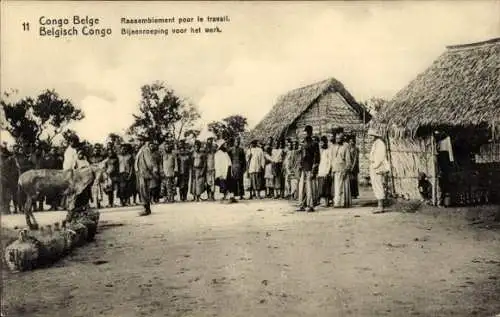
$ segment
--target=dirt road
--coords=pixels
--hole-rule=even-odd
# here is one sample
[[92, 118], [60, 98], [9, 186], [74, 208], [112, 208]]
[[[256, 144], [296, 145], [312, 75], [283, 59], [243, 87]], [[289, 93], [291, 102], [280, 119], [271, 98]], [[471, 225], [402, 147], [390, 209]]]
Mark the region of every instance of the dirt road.
[[[418, 213], [408, 214], [394, 212], [381, 215], [371, 215], [369, 207], [346, 210], [321, 210], [312, 214], [292, 212], [293, 208], [288, 202], [267, 200], [226, 205], [218, 203], [191, 203], [168, 205], [154, 205], [153, 216], [138, 218], [136, 209], [106, 210], [101, 215], [102, 224], [95, 242], [77, 250], [71, 255], [50, 268], [15, 274], [4, 272], [4, 310], [7, 316], [106, 316], [113, 317], [146, 316], [463, 316], [492, 316], [500, 311], [500, 232], [472, 226], [461, 218]], [[41, 213], [36, 215], [45, 223], [64, 218], [64, 213]], [[3, 227], [23, 223], [23, 217], [7, 216], [2, 218]]]

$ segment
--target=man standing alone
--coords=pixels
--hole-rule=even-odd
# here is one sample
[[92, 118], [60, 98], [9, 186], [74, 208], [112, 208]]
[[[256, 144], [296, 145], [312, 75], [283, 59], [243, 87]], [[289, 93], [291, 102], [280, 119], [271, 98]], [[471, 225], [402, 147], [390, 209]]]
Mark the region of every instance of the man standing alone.
[[144, 209], [139, 215], [142, 216], [146, 216], [151, 214], [151, 210], [150, 187], [150, 183], [152, 182], [153, 178], [157, 176], [159, 171], [158, 169], [158, 165], [153, 155], [152, 146], [153, 146], [150, 142], [146, 142], [140, 149], [136, 156], [135, 163], [135, 168], [137, 179], [140, 196]]

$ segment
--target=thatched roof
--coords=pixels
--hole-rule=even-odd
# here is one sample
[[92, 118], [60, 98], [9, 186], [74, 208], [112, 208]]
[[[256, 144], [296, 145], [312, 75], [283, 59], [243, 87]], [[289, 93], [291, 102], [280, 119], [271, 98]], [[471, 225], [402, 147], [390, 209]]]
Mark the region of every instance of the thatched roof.
[[337, 79], [331, 78], [326, 80], [303, 87], [295, 89], [280, 97], [277, 102], [271, 110], [255, 128], [250, 133], [249, 138], [254, 139], [262, 139], [270, 137], [281, 137], [288, 127], [294, 123], [297, 118], [302, 114], [321, 97], [328, 92], [338, 92], [347, 102], [362, 118], [364, 111], [366, 120], [372, 119], [367, 110], [362, 105], [358, 104], [354, 98]]
[[500, 77], [500, 37], [483, 42], [462, 45], [448, 46], [446, 51], [426, 70], [418, 76], [399, 92], [395, 96], [373, 121], [373, 126], [384, 129], [394, 135], [414, 137], [425, 128], [450, 127], [467, 127], [493, 124], [500, 121], [500, 87], [499, 83]]

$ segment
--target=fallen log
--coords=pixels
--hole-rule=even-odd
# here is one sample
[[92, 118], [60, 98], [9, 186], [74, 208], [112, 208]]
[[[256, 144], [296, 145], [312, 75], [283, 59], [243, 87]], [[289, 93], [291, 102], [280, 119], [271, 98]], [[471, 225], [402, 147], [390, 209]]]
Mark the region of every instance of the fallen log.
[[90, 210], [79, 215], [69, 223], [63, 221], [61, 225], [57, 223], [53, 226], [49, 225], [36, 230], [20, 229], [18, 238], [6, 247], [4, 255], [5, 262], [11, 271], [23, 271], [32, 270], [38, 267], [51, 264], [57, 261], [66, 255], [75, 248], [81, 246], [94, 239], [97, 229], [99, 218], [99, 212]]

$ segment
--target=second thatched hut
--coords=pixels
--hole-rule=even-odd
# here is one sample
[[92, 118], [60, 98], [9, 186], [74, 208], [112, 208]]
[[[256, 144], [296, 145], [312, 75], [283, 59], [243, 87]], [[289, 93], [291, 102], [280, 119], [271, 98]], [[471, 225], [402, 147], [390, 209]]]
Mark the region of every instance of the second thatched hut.
[[426, 184], [424, 174], [431, 189], [429, 198], [434, 204], [455, 205], [468, 205], [498, 201], [500, 197], [500, 145], [499, 141], [500, 111], [500, 70], [499, 66], [500, 46], [500, 38], [482, 42], [451, 46], [426, 70], [412, 81], [396, 95], [371, 123], [372, 127], [383, 131], [387, 137], [391, 170], [392, 190], [396, 196], [412, 199], [422, 198], [422, 184]]
[[372, 117], [365, 107], [357, 102], [353, 96], [346, 90], [342, 83], [333, 78], [299, 88], [293, 90], [281, 96], [271, 110], [253, 130], [248, 135], [248, 140], [255, 139], [264, 140], [270, 137], [277, 139], [291, 137], [295, 137], [308, 125], [313, 126], [313, 133], [317, 135], [323, 135], [335, 128], [343, 127], [345, 131], [356, 134], [358, 147], [360, 148], [360, 177], [366, 177], [368, 173], [368, 157], [369, 145], [366, 141], [366, 125]]

